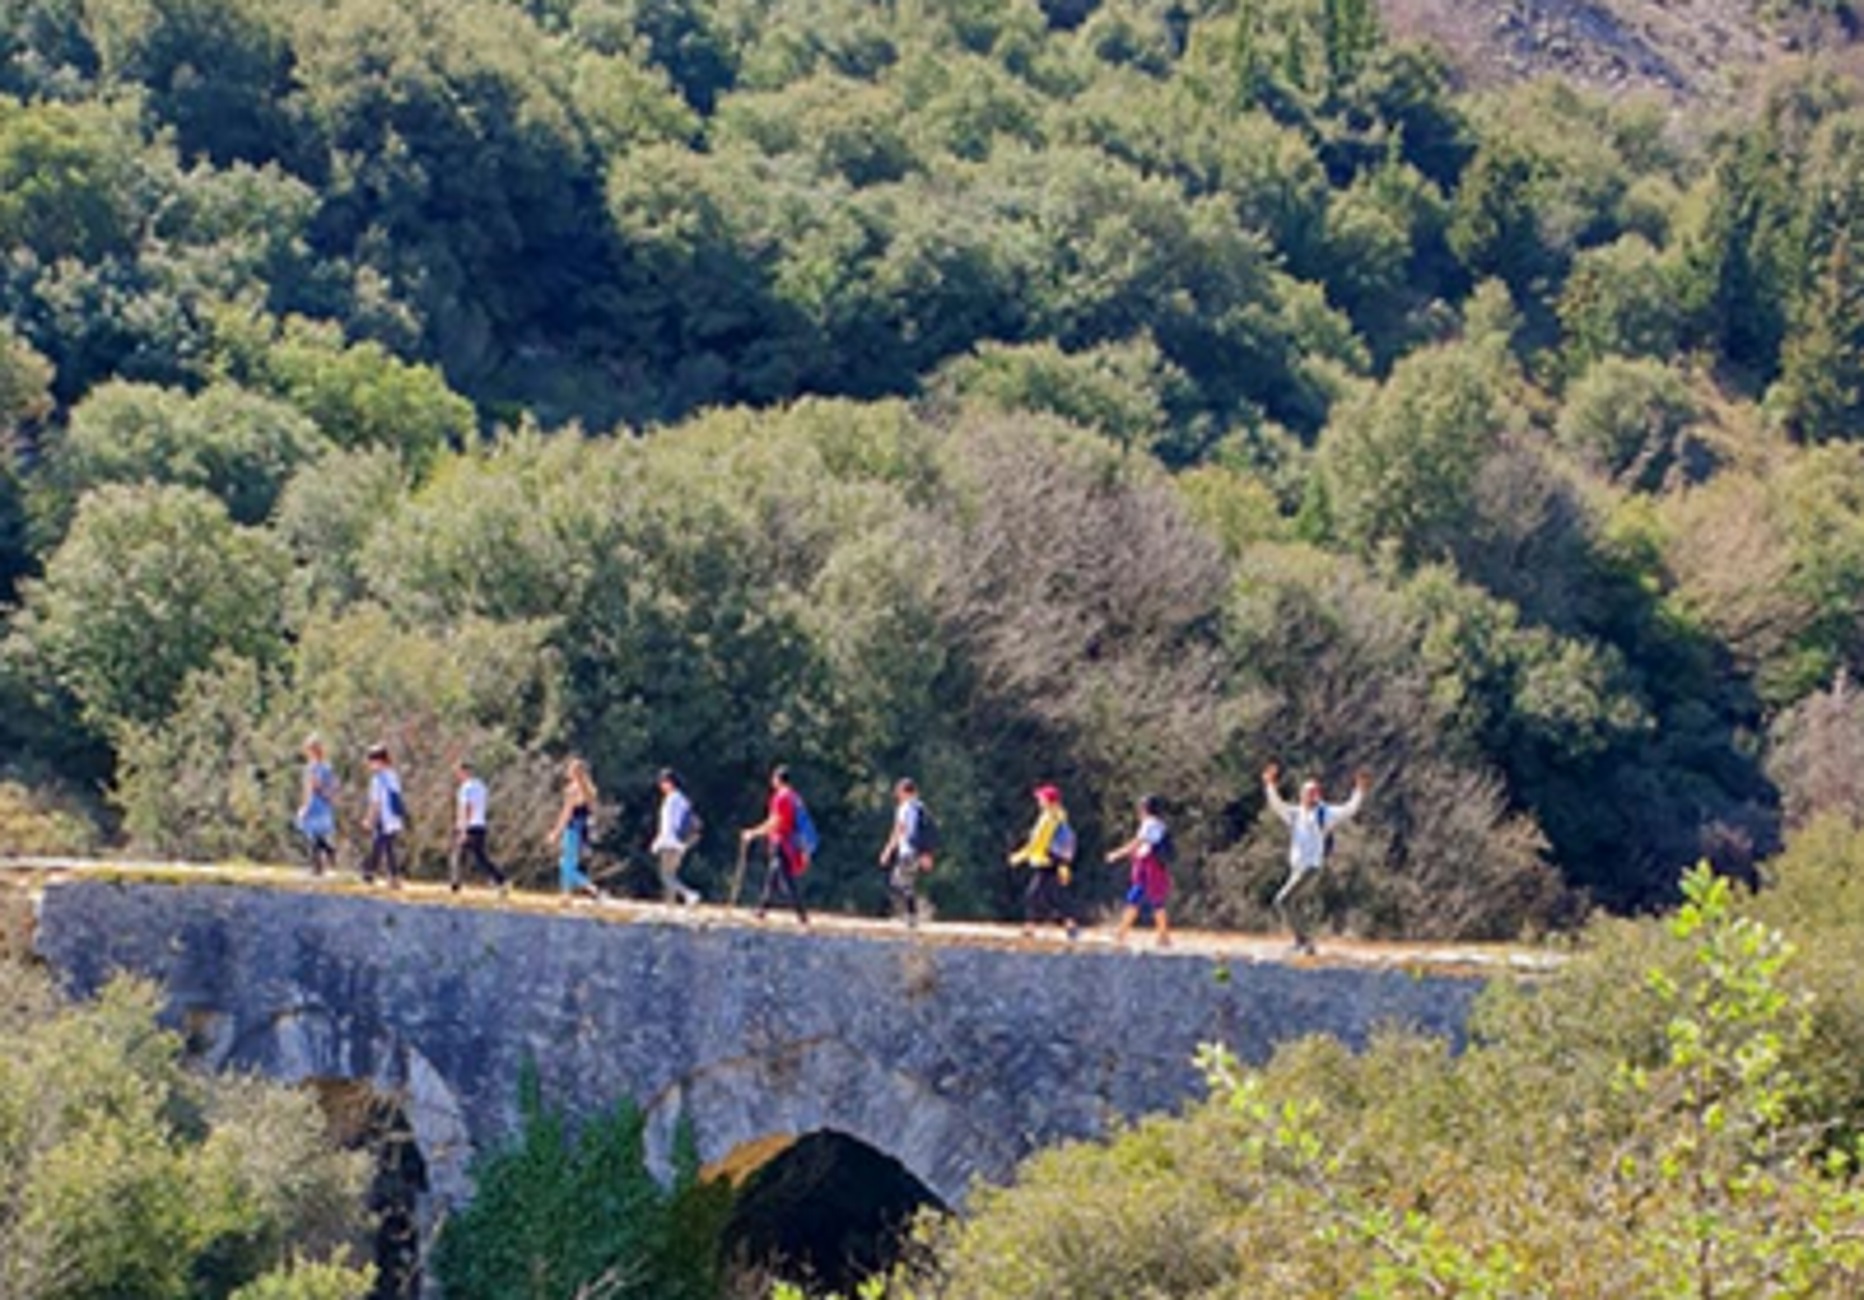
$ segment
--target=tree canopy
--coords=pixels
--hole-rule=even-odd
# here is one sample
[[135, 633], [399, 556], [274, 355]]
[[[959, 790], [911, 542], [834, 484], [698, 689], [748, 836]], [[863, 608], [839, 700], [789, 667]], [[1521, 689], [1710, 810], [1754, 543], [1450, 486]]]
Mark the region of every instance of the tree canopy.
[[[904, 5], [736, 0], [327, 0], [156, 0], [88, 5], [22, 0], [0, 13], [0, 592], [0, 735], [22, 816], [90, 819], [39, 836], [199, 854], [285, 855], [302, 735], [323, 732], [353, 793], [363, 745], [381, 739], [410, 760], [420, 855], [439, 852], [446, 767], [471, 750], [524, 858], [547, 822], [551, 767], [572, 751], [590, 758], [605, 798], [604, 849], [626, 857], [645, 837], [657, 768], [679, 767], [713, 828], [752, 821], [767, 768], [788, 760], [828, 835], [814, 887], [829, 903], [876, 907], [889, 782], [916, 776], [951, 841], [932, 893], [948, 912], [999, 911], [1014, 887], [1000, 864], [1037, 780], [1059, 780], [1089, 841], [1117, 842], [1138, 793], [1164, 794], [1184, 853], [1179, 904], [1187, 919], [1257, 924], [1279, 867], [1253, 775], [1269, 757], [1338, 785], [1359, 765], [1375, 776], [1368, 816], [1326, 881], [1334, 922], [1360, 932], [1510, 937], [1584, 912], [1673, 903], [1679, 867], [1702, 857], [1749, 879], [1834, 783], [1795, 785], [1842, 729], [1807, 723], [1864, 665], [1857, 288], [1864, 96], [1843, 70], [1790, 64], [1748, 106], [1691, 126], [1552, 83], [1458, 91], [1440, 55], [1389, 34], [1361, 0]], [[699, 848], [700, 879], [727, 866], [717, 840]]]

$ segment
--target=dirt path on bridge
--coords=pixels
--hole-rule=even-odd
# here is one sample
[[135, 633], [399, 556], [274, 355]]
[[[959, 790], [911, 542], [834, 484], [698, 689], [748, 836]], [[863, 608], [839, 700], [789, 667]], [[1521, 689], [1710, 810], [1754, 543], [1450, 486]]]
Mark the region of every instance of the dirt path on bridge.
[[[1084, 926], [1075, 940], [1052, 928], [1027, 937], [1019, 924], [940, 919], [909, 928], [901, 921], [819, 911], [811, 913], [807, 932], [917, 945], [986, 947], [1029, 952], [1128, 952], [1151, 959], [1195, 958], [1282, 964], [1298, 968], [1367, 967], [1478, 975], [1546, 973], [1564, 960], [1558, 949], [1522, 945], [1384, 942], [1335, 937], [1321, 939], [1314, 955], [1295, 954], [1286, 936], [1200, 930], [1173, 930], [1170, 947], [1160, 948], [1154, 934], [1137, 932], [1125, 945], [1117, 944], [1112, 926]], [[445, 882], [408, 881], [398, 888], [365, 884], [352, 875], [313, 877], [301, 868], [241, 865], [0, 858], [0, 887], [34, 894], [61, 878], [84, 877], [211, 887], [233, 883], [269, 889], [369, 897], [408, 906], [472, 908], [576, 917], [594, 923], [663, 925], [702, 929], [733, 928], [796, 932], [801, 929], [793, 914], [776, 908], [761, 922], [748, 905], [732, 908], [716, 903], [682, 906], [629, 898], [569, 899], [547, 891], [515, 890], [503, 897], [489, 887], [469, 885], [455, 894]]]

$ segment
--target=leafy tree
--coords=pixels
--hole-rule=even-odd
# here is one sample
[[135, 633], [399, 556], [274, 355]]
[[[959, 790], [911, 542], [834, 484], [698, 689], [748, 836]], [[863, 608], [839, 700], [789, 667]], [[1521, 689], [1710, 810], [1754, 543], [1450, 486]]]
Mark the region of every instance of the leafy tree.
[[1334, 517], [1342, 539], [1367, 552], [1389, 544], [1404, 563], [1415, 563], [1445, 555], [1473, 516], [1475, 475], [1498, 442], [1504, 422], [1504, 377], [1494, 356], [1466, 344], [1421, 351], [1402, 360], [1384, 385], [1367, 389], [1343, 405], [1321, 441], [1320, 455]]
[[1593, 363], [1569, 388], [1555, 424], [1560, 442], [1601, 473], [1637, 490], [1655, 491], [1675, 472], [1690, 473], [1688, 434], [1704, 413], [1687, 377], [1661, 362], [1610, 356]]
[[661, 1188], [644, 1166], [644, 1117], [626, 1100], [574, 1127], [563, 1113], [544, 1102], [535, 1069], [529, 1069], [520, 1088], [520, 1129], [511, 1144], [474, 1160], [475, 1198], [449, 1220], [433, 1252], [433, 1268], [447, 1294], [467, 1300], [564, 1300], [590, 1295], [700, 1300], [718, 1291], [717, 1239], [729, 1202], [729, 1188], [701, 1186], [689, 1134], [670, 1187]]
[[0, 1186], [0, 1284], [17, 1300], [94, 1300], [129, 1295], [159, 1300], [240, 1295], [359, 1300], [373, 1282], [369, 1270], [351, 1267], [362, 1189], [362, 1157], [336, 1151], [313, 1097], [244, 1078], [206, 1076], [183, 1068], [181, 1038], [157, 1025], [158, 990], [125, 980], [109, 985], [94, 1005], [63, 1006], [38, 974], [9, 963], [0, 966], [9, 1052], [0, 1064]]
[[292, 406], [222, 383], [193, 396], [151, 385], [108, 383], [96, 387], [72, 413], [64, 438], [55, 449], [59, 486], [74, 497], [101, 483], [166, 483], [200, 488], [220, 499], [235, 522], [250, 525], [266, 522], [284, 485], [301, 465], [315, 456], [325, 444], [316, 427]]
[[289, 561], [272, 537], [234, 524], [218, 501], [191, 487], [106, 486], [81, 500], [68, 536], [47, 561], [44, 577], [24, 585], [24, 619], [18, 630], [52, 683], [72, 692], [87, 724], [109, 735], [126, 724], [157, 722], [169, 713], [187, 676], [223, 649], [266, 662], [282, 650], [282, 594]]
[[1249, 1293], [1276, 1286], [1317, 1294], [1742, 1294], [1813, 1297], [1857, 1285], [1864, 1261], [1853, 1231], [1864, 1211], [1852, 1139], [1828, 1136], [1812, 1100], [1815, 1009], [1795, 971], [1793, 945], [1738, 904], [1731, 884], [1699, 869], [1684, 882], [1685, 903], [1672, 921], [1597, 930], [1587, 952], [1530, 992], [1497, 988], [1478, 1014], [1478, 1036], [1459, 1057], [1428, 1040], [1389, 1034], [1358, 1057], [1325, 1039], [1284, 1047], [1264, 1070], [1248, 1070], [1220, 1047], [1205, 1050], [1212, 1100], [1183, 1119], [1151, 1119], [1103, 1144], [1057, 1149], [1031, 1159], [1010, 1188], [980, 1190], [965, 1219], [928, 1228], [929, 1264], [899, 1281], [914, 1296], [962, 1296]]

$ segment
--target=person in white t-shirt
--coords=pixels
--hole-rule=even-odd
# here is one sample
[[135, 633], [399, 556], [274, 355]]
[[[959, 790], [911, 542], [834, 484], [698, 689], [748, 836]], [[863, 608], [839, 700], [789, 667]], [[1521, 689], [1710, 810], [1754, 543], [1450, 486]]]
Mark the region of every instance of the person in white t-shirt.
[[655, 837], [650, 847], [656, 857], [665, 901], [691, 906], [701, 902], [701, 894], [681, 879], [680, 870], [685, 856], [697, 841], [700, 831], [699, 819], [678, 775], [672, 768], [660, 770], [657, 783], [661, 797]]
[[890, 834], [879, 855], [880, 866], [889, 870], [888, 886], [894, 912], [903, 918], [909, 928], [916, 928], [919, 917], [918, 883], [921, 876], [933, 868], [935, 843], [927, 828], [934, 824], [912, 778], [902, 778], [895, 785], [896, 808]]
[[405, 827], [405, 812], [400, 781], [386, 745], [375, 744], [365, 754], [370, 771], [369, 802], [364, 826], [371, 838], [370, 848], [362, 867], [362, 880], [373, 884], [378, 870], [385, 867], [389, 888], [401, 888], [401, 875], [397, 855], [398, 841]]
[[471, 763], [463, 758], [455, 766], [457, 786], [453, 849], [449, 864], [450, 889], [457, 894], [461, 890], [463, 860], [469, 858], [480, 873], [491, 880], [502, 897], [508, 890], [508, 878], [490, 859], [487, 846], [489, 793], [485, 782], [477, 776]]
[[1279, 766], [1271, 762], [1263, 773], [1264, 793], [1271, 811], [1291, 829], [1289, 857], [1290, 875], [1273, 900], [1276, 911], [1291, 932], [1296, 952], [1314, 953], [1315, 947], [1303, 925], [1294, 898], [1325, 864], [1333, 831], [1358, 813], [1369, 785], [1369, 776], [1363, 769], [1356, 775], [1353, 795], [1342, 805], [1324, 802], [1320, 783], [1312, 778], [1302, 784], [1298, 805], [1291, 806], [1282, 799], [1278, 790]]

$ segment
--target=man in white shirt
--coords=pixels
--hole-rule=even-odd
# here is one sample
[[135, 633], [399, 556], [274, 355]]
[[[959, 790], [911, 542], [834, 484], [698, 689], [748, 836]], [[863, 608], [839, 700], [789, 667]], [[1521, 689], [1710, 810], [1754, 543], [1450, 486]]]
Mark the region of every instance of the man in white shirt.
[[896, 809], [890, 835], [880, 854], [880, 864], [889, 870], [889, 890], [896, 915], [902, 916], [910, 929], [916, 927], [918, 922], [917, 882], [921, 874], [930, 870], [933, 864], [933, 847], [924, 831], [930, 818], [912, 779], [903, 777], [895, 786]]
[[1324, 803], [1320, 783], [1312, 778], [1302, 784], [1298, 806], [1291, 806], [1282, 799], [1278, 791], [1279, 766], [1271, 762], [1263, 773], [1264, 793], [1271, 811], [1291, 829], [1289, 857], [1290, 875], [1276, 895], [1273, 903], [1284, 925], [1292, 932], [1295, 951], [1313, 954], [1315, 948], [1291, 900], [1325, 863], [1333, 830], [1359, 812], [1370, 778], [1363, 769], [1356, 775], [1353, 795], [1343, 804]]
[[462, 886], [462, 860], [470, 857], [477, 870], [492, 881], [501, 897], [508, 891], [508, 877], [491, 861], [487, 848], [489, 795], [484, 781], [478, 777], [469, 761], [461, 758], [456, 765], [457, 792], [453, 851], [450, 858], [450, 885], [452, 892], [458, 893]]
[[679, 873], [685, 855], [699, 838], [699, 820], [676, 772], [669, 768], [660, 770], [658, 782], [661, 797], [655, 837], [650, 847], [657, 859], [665, 901], [691, 906], [701, 901], [701, 894], [682, 880]]

